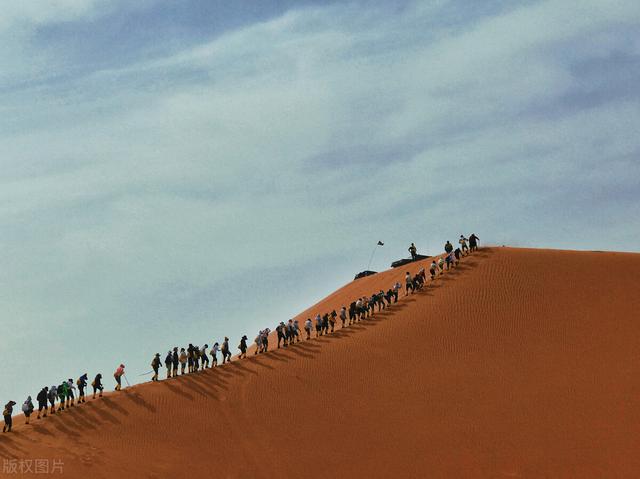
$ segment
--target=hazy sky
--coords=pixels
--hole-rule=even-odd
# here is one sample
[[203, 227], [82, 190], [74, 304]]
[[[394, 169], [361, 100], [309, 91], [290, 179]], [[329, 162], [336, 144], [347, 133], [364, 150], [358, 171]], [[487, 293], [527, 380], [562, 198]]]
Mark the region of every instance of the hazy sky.
[[0, 272], [1, 356], [4, 360], [0, 400], [16, 399], [79, 373], [102, 371], [111, 387], [111, 373], [120, 360], [128, 364], [130, 381], [147, 370], [153, 353], [190, 342], [201, 344], [230, 335], [235, 348], [239, 336], [288, 318], [353, 278], [367, 263], [376, 241], [384, 240], [371, 268], [384, 269], [414, 241], [422, 253], [438, 253], [445, 240], [476, 231], [484, 243], [542, 247], [639, 251], [640, 206], [640, 4], [636, 1], [459, 1], [337, 2], [189, 0], [27, 0], [3, 3], [0, 17]]

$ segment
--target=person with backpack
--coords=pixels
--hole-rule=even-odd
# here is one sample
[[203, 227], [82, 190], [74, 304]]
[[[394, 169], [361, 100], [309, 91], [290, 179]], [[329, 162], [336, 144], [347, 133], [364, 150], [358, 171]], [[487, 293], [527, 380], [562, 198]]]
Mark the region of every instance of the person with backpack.
[[193, 346], [190, 342], [187, 348], [187, 354], [188, 372], [191, 373], [193, 372]]
[[239, 355], [239, 359], [241, 359], [246, 358], [247, 344], [247, 336], [243, 335], [240, 341], [238, 348], [240, 350], [241, 354]]
[[448, 254], [452, 252], [453, 250], [453, 245], [448, 241], [446, 241], [444, 248], [445, 252]]
[[410, 246], [408, 249], [408, 250], [410, 253], [413, 261], [415, 261], [417, 258], [417, 249], [413, 242]]
[[409, 295], [409, 290], [414, 291], [412, 279], [410, 272], [406, 272], [405, 279], [405, 296]]
[[7, 432], [11, 432], [12, 426], [12, 419], [13, 407], [16, 403], [13, 401], [9, 401], [5, 406], [3, 412], [4, 422], [3, 433]]
[[402, 287], [400, 282], [397, 281], [394, 285], [393, 288], [394, 299], [394, 303], [397, 303], [398, 301], [399, 295], [399, 291]]
[[345, 306], [343, 305], [341, 308], [339, 315], [340, 318], [342, 323], [342, 326], [344, 329], [347, 318], [347, 311]]
[[433, 260], [430, 266], [430, 273], [432, 282], [435, 278], [437, 273], [437, 268], [438, 268], [437, 264], [435, 260]]
[[88, 377], [87, 373], [84, 373], [84, 374], [80, 376], [76, 382], [79, 392], [78, 399], [78, 403], [85, 403], [85, 389], [87, 385]]
[[299, 322], [296, 318], [293, 325], [294, 329], [294, 336], [295, 342], [300, 342], [300, 327]]
[[124, 364], [120, 364], [119, 366], [114, 373], [114, 378], [117, 384], [116, 385], [115, 389], [116, 391], [120, 391], [122, 387], [121, 381], [122, 377], [125, 373], [125, 368]]
[[446, 263], [446, 268], [448, 271], [451, 267], [451, 266], [453, 255], [452, 253], [448, 254], [447, 254], [445, 259]]
[[193, 358], [194, 362], [193, 367], [193, 371], [196, 372], [199, 370], [201, 353], [198, 346], [194, 346], [193, 349]]
[[37, 396], [38, 406], [39, 406], [37, 419], [41, 419], [41, 413], [44, 409], [44, 416], [42, 417], [47, 417], [48, 405], [47, 401], [48, 397], [48, 386], [43, 387]]
[[95, 377], [92, 383], [93, 393], [93, 399], [95, 399], [96, 392], [99, 391], [99, 397], [102, 397], [104, 387], [101, 381], [102, 381], [102, 374], [98, 373]]
[[173, 349], [172, 360], [172, 377], [177, 377], [178, 373], [178, 369], [180, 362], [179, 358], [178, 347], [174, 347]]
[[159, 368], [161, 367], [161, 363], [160, 354], [156, 353], [153, 359], [152, 358], [151, 366], [154, 373], [152, 376], [151, 381], [156, 381], [158, 380]]
[[57, 390], [58, 396], [60, 402], [59, 411], [61, 411], [65, 410], [66, 399], [68, 393], [67, 389], [68, 389], [67, 383], [68, 382], [64, 381], [58, 386]]
[[445, 262], [444, 258], [440, 257], [438, 261], [438, 267], [440, 271], [441, 276], [442, 275], [444, 271], [444, 266]]
[[168, 351], [164, 361], [167, 372], [167, 379], [171, 378], [172, 374], [173, 356], [172, 351]]
[[460, 248], [457, 248], [454, 250], [455, 264], [458, 265], [460, 260], [461, 255], [461, 251]]
[[184, 348], [181, 348], [180, 353], [179, 359], [181, 368], [181, 375], [185, 375], [185, 370], [187, 366], [188, 360], [188, 355]]
[[231, 362], [231, 354], [229, 348], [229, 338], [227, 337], [226, 336], [221, 347], [221, 350], [223, 358], [222, 364], [224, 364], [228, 361], [229, 362]]
[[329, 317], [329, 324], [331, 329], [331, 333], [334, 333], [335, 325], [336, 323], [337, 313], [334, 308], [330, 314]]
[[469, 242], [470, 252], [477, 251], [478, 247], [478, 241], [480, 238], [476, 236], [473, 232], [469, 238]]
[[67, 408], [70, 407], [74, 407], [75, 400], [75, 396], [74, 391], [77, 387], [75, 386], [72, 378], [67, 379], [66, 397], [67, 403]]
[[25, 417], [25, 424], [29, 424], [31, 414], [33, 413], [34, 407], [31, 396], [28, 396], [27, 400], [23, 403], [22, 407], [22, 411]]
[[212, 368], [217, 367], [218, 363], [217, 356], [217, 354], [219, 350], [219, 343], [215, 342], [211, 349], [211, 355], [212, 361], [211, 366]]
[[281, 345], [281, 343], [284, 339], [284, 322], [280, 322], [276, 327], [277, 341], [277, 349], [280, 349]]
[[310, 317], [305, 321], [304, 328], [307, 336], [306, 338], [307, 340], [311, 339], [311, 332], [313, 328], [313, 323]]
[[264, 353], [268, 352], [268, 348], [269, 344], [268, 338], [271, 331], [270, 328], [266, 328], [263, 330], [262, 337], [262, 352]]
[[209, 348], [208, 344], [205, 344], [202, 348], [201, 353], [202, 370], [203, 369], [209, 368], [209, 359], [207, 351], [208, 347]]
[[468, 239], [463, 236], [465, 235], [460, 235], [459, 243], [461, 246], [462, 251], [463, 255], [466, 251], [467, 254], [469, 252], [468, 249], [467, 243]]

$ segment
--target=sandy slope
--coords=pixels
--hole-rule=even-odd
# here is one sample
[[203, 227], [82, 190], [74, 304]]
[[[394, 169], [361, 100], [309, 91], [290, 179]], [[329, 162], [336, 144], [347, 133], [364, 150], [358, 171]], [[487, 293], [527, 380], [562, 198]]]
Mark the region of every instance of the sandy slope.
[[[0, 455], [4, 458], [62, 458], [67, 477], [271, 477], [640, 477], [640, 365], [639, 361], [640, 255], [494, 248], [480, 251], [466, 259], [460, 268], [445, 275], [427, 290], [408, 297], [375, 318], [327, 337], [195, 375], [136, 387], [26, 427], [17, 419], [15, 434], [0, 436]], [[340, 307], [359, 295], [388, 287], [408, 269], [402, 268], [352, 282], [298, 317]]]

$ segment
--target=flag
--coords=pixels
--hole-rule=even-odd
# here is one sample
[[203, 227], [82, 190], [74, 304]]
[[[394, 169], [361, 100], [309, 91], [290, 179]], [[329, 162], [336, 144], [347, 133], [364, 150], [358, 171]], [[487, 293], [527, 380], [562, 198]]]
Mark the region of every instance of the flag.
[[382, 246], [384, 246], [384, 243], [382, 241], [378, 241], [377, 245]]

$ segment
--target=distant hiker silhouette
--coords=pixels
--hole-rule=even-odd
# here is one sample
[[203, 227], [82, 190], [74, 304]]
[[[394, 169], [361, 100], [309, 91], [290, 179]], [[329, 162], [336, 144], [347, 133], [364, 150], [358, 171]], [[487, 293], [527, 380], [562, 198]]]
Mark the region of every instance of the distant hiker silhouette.
[[95, 399], [96, 392], [100, 390], [99, 397], [102, 397], [104, 387], [102, 383], [102, 375], [103, 374], [99, 373], [95, 376], [93, 383], [92, 381], [93, 395], [93, 399]]
[[44, 409], [44, 413], [43, 417], [47, 417], [48, 403], [47, 404], [48, 394], [48, 387], [44, 386], [38, 394], [36, 398], [38, 402], [38, 414], [37, 419], [41, 419], [41, 413]]
[[4, 423], [3, 432], [11, 432], [12, 426], [12, 419], [13, 407], [16, 403], [13, 401], [9, 401], [5, 406], [3, 411]]
[[445, 244], [444, 249], [447, 254], [451, 253], [453, 250], [453, 246], [448, 240]]
[[474, 234], [470, 234], [472, 235], [469, 238], [469, 243], [470, 251], [473, 251], [478, 249], [478, 240], [481, 239]]
[[87, 385], [88, 377], [87, 372], [79, 377], [76, 383], [78, 387], [79, 390], [78, 403], [85, 403], [85, 389]]
[[30, 417], [34, 409], [34, 407], [31, 396], [28, 396], [27, 401], [26, 399], [22, 406], [22, 411], [25, 417], [25, 424], [29, 424]]
[[157, 381], [158, 379], [159, 368], [161, 367], [161, 363], [160, 354], [156, 353], [153, 359], [152, 358], [151, 366], [154, 373], [151, 379], [153, 381]]

